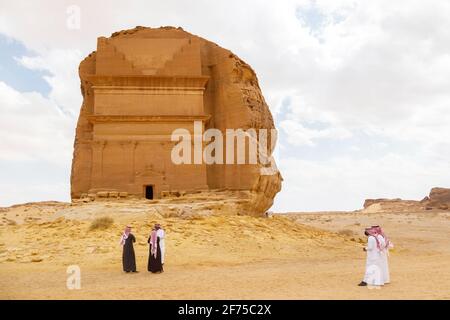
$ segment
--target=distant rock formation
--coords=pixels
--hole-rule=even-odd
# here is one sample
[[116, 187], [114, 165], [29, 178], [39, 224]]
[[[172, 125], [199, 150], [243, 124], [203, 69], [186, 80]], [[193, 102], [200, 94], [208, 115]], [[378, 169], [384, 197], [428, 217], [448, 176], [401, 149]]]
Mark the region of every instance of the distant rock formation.
[[450, 188], [442, 188], [436, 187], [431, 189], [429, 196], [422, 200], [421, 203], [423, 203], [426, 207], [427, 208], [431, 209], [435, 208], [443, 210], [448, 210], [450, 206]]
[[432, 209], [447, 210], [450, 208], [450, 188], [436, 188], [431, 188], [430, 194], [420, 201], [412, 200], [403, 200], [399, 198], [393, 199], [387, 199], [383, 198], [377, 199], [366, 199], [363, 206], [365, 211], [370, 212], [396, 212], [411, 211], [434, 210]]
[[171, 139], [172, 131], [181, 127], [193, 133], [194, 121], [200, 122], [203, 130], [213, 128], [225, 133], [226, 129], [254, 129], [258, 132], [263, 129], [274, 129], [274, 121], [259, 87], [257, 76], [251, 67], [230, 51], [220, 47], [214, 43], [189, 33], [180, 28], [168, 27], [155, 28], [137, 27], [133, 29], [113, 33], [110, 38], [98, 37], [97, 51], [92, 53], [80, 63], [79, 71], [83, 100], [76, 130], [71, 177], [71, 199], [126, 198], [142, 198], [155, 199], [175, 196], [179, 197], [191, 192], [222, 190], [243, 191], [240, 214], [261, 215], [272, 205], [275, 195], [280, 191], [282, 178], [279, 172], [272, 175], [260, 174], [267, 165], [257, 164], [174, 164], [171, 160], [171, 151], [175, 143]]
[[393, 212], [416, 211], [420, 211], [424, 209], [423, 205], [419, 201], [411, 200], [403, 200], [399, 198], [393, 199], [386, 199], [383, 198], [379, 199], [366, 199], [364, 203], [364, 212]]
[[364, 209], [365, 209], [374, 204], [380, 203], [385, 204], [393, 204], [405, 201], [399, 198], [391, 199], [383, 198], [379, 198], [377, 199], [367, 199], [365, 200], [363, 205]]

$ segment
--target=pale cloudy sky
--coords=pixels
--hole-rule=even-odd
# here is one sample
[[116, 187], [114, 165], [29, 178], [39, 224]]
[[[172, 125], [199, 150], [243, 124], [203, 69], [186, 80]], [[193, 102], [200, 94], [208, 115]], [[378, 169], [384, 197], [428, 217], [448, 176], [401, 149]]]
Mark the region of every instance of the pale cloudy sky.
[[[131, 1], [42, 1], [0, 0], [0, 206], [29, 201], [50, 200], [69, 200], [70, 172], [75, 125], [81, 101], [77, 71], [79, 62], [96, 47], [96, 38], [139, 25], [155, 27], [166, 25], [179, 26], [233, 51], [256, 70], [265, 96], [274, 115], [280, 138], [277, 159], [284, 178], [283, 189], [276, 199], [273, 211], [315, 210], [350, 210], [360, 208], [364, 199], [374, 197], [396, 197], [420, 199], [434, 186], [450, 187], [450, 0], [363, 1], [348, 0], [218, 1], [153, 0]], [[80, 8], [80, 29], [71, 29], [70, 18], [71, 4]]]

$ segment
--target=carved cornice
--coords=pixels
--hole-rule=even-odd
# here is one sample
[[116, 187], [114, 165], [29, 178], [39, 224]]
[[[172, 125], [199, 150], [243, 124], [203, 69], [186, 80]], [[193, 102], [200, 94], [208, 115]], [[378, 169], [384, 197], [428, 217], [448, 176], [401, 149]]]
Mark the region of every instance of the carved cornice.
[[91, 75], [87, 77], [88, 81], [93, 85], [93, 88], [109, 88], [114, 87], [115, 89], [126, 88], [140, 88], [144, 89], [151, 88], [178, 88], [199, 89], [203, 89], [205, 88], [209, 78], [208, 76], [166, 76], [132, 75], [115, 76], [95, 75]]
[[153, 116], [127, 115], [90, 115], [86, 118], [92, 123], [98, 123], [121, 122], [127, 123], [146, 122], [160, 123], [175, 122], [183, 122], [204, 121], [208, 121], [211, 117], [211, 115], [175, 115]]

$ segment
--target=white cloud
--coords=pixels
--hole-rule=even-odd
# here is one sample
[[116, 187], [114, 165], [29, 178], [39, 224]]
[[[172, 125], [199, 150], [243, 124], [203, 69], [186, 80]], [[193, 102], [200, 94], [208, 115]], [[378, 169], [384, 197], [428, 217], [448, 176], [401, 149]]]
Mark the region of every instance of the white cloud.
[[70, 187], [69, 182], [72, 153], [73, 136], [75, 131], [75, 123], [74, 119], [61, 112], [53, 101], [35, 92], [19, 92], [0, 81], [0, 169], [0, 206], [33, 201], [55, 200], [66, 201], [70, 199]]
[[79, 88], [78, 66], [80, 62], [84, 57], [79, 50], [59, 49], [53, 49], [37, 56], [23, 56], [16, 59], [21, 65], [31, 70], [48, 71], [50, 75], [43, 76], [50, 86], [51, 90], [48, 98], [57, 105], [62, 111], [75, 119], [78, 115], [79, 110], [82, 100]]
[[[52, 89], [48, 98], [32, 93], [19, 93], [1, 84], [0, 97], [4, 140], [0, 141], [3, 158], [27, 158], [19, 146], [25, 139], [28, 152], [37, 158], [57, 158], [70, 163], [74, 122], [81, 103], [77, 66], [82, 57], [95, 50], [97, 37], [138, 25], [156, 26], [174, 25], [218, 43], [236, 53], [256, 70], [264, 93], [282, 132], [281, 150], [290, 150], [279, 164], [285, 179], [282, 192], [276, 200], [275, 210], [359, 208], [365, 197], [421, 197], [431, 186], [448, 184], [450, 180], [449, 160], [450, 154], [450, 37], [450, 1], [387, 1], [332, 0], [322, 1], [295, 0], [277, 1], [135, 1], [131, 3], [120, 1], [53, 1], [38, 2], [4, 1], [0, 4], [0, 32], [22, 42], [38, 56], [17, 57], [21, 64], [29, 68], [49, 71], [48, 81]], [[71, 30], [66, 27], [67, 18], [66, 7], [75, 4], [81, 8], [81, 30]], [[60, 151], [50, 150], [45, 141], [53, 132], [57, 138], [52, 144]], [[306, 147], [317, 152], [307, 158], [303, 152]], [[312, 9], [317, 17], [304, 16]], [[296, 195], [305, 195], [304, 201], [297, 201]], [[329, 146], [340, 145], [338, 152]], [[341, 154], [349, 149], [347, 158]], [[298, 166], [306, 169], [298, 172]]]
[[17, 204], [30, 202], [47, 201], [53, 200], [54, 201], [70, 201], [70, 185], [66, 182], [48, 184], [42, 181], [33, 183], [32, 184], [25, 182], [17, 183], [14, 181], [8, 181], [8, 183], [0, 183], [1, 205], [6, 206]]
[[280, 122], [279, 127], [285, 131], [288, 143], [296, 146], [300, 146], [304, 145], [313, 146], [317, 144], [313, 140], [322, 139], [328, 139], [337, 140], [349, 138], [352, 136], [351, 132], [344, 128], [334, 127], [333, 126], [322, 129], [313, 129], [305, 127], [301, 122], [297, 122], [293, 120], [285, 120]]
[[362, 158], [355, 159], [350, 155], [343, 157], [337, 157], [321, 161], [303, 160], [298, 157], [294, 158], [289, 157], [282, 159], [279, 167], [283, 174], [284, 186], [288, 186], [288, 192], [283, 192], [278, 196], [276, 206], [277, 210], [285, 212], [299, 210], [307, 211], [322, 210], [353, 210], [361, 208], [365, 198], [398, 198], [420, 200], [426, 195], [432, 187], [439, 185], [448, 185], [449, 177], [448, 173], [450, 168], [448, 162], [443, 162], [432, 165], [423, 165], [419, 163], [412, 157], [395, 154], [387, 154], [376, 159]]
[[0, 131], [0, 160], [17, 161], [44, 161], [58, 165], [62, 163], [69, 163], [71, 160], [71, 148], [69, 147], [72, 143], [75, 130], [73, 119], [60, 112], [54, 102], [35, 92], [31, 92], [21, 93], [17, 91], [0, 81]]

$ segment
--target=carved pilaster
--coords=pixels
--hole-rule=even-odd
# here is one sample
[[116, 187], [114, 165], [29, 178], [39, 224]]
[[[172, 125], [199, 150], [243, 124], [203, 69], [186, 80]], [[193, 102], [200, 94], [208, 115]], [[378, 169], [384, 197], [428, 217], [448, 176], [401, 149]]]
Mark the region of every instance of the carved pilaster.
[[106, 146], [106, 141], [93, 141], [92, 144], [92, 159], [91, 176], [93, 183], [93, 185], [98, 186], [101, 181], [103, 178], [103, 153]]

